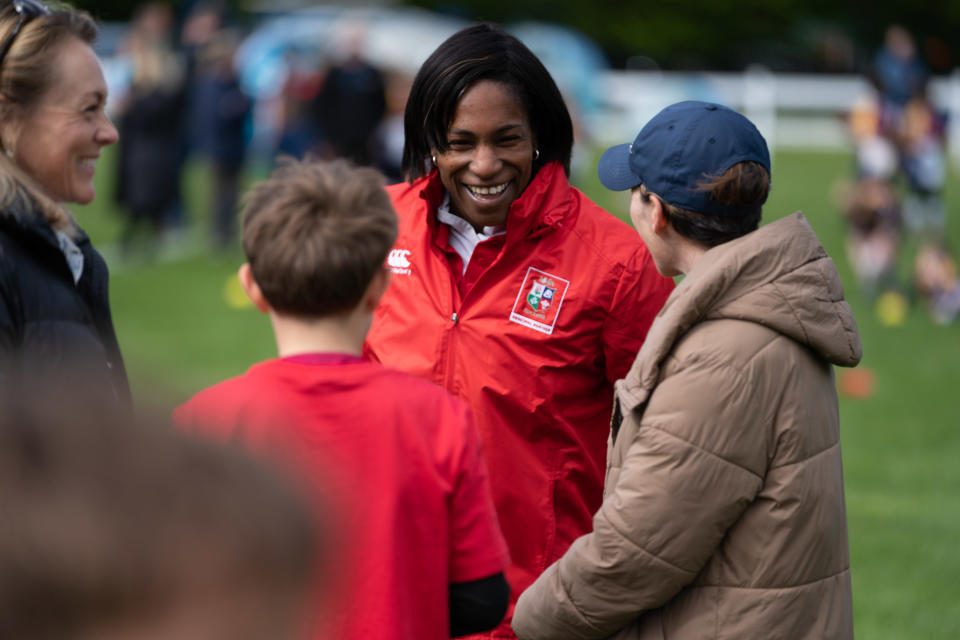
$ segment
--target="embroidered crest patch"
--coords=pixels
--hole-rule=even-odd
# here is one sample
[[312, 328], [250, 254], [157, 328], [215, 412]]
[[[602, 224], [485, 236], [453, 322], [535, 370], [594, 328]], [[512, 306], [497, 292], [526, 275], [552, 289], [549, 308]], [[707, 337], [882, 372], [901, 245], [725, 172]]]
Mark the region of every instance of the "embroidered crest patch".
[[566, 280], [534, 268], [529, 267], [510, 315], [510, 320], [546, 334], [552, 334], [565, 294], [570, 283]]

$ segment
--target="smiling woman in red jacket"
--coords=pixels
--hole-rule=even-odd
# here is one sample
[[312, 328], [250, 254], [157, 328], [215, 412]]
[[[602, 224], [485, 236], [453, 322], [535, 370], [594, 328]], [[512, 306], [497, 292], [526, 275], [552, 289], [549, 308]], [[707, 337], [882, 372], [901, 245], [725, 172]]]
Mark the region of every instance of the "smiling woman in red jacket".
[[[472, 405], [481, 437], [497, 509], [514, 564], [507, 571], [513, 600], [579, 536], [591, 530], [591, 518], [601, 501], [613, 382], [626, 373], [653, 319], [674, 285], [659, 274], [636, 232], [589, 200], [567, 182], [573, 137], [570, 117], [556, 84], [542, 64], [520, 41], [494, 26], [482, 25], [464, 29], [445, 41], [425, 62], [413, 83], [405, 115], [404, 170], [410, 182], [388, 188], [401, 222], [398, 240], [387, 261], [394, 279], [374, 318], [365, 351], [371, 358], [436, 382]], [[493, 637], [513, 637], [508, 618]]]

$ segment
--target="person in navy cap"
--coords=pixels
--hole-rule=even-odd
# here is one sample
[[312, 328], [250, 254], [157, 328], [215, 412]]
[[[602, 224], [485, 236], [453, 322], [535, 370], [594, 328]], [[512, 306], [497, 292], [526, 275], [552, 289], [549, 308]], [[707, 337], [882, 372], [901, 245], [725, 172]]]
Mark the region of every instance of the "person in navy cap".
[[853, 638], [851, 583], [836, 392], [832, 365], [854, 366], [862, 356], [860, 337], [835, 267], [801, 212], [758, 228], [770, 184], [770, 158], [765, 139], [748, 119], [724, 105], [684, 101], [665, 108], [642, 129], [634, 142], [609, 148], [599, 163], [600, 180], [611, 190], [632, 190], [630, 217], [664, 276], [685, 275], [658, 315], [628, 375], [616, 383], [604, 501], [594, 518], [594, 532], [582, 537], [519, 598], [512, 626], [521, 640], [576, 638]]

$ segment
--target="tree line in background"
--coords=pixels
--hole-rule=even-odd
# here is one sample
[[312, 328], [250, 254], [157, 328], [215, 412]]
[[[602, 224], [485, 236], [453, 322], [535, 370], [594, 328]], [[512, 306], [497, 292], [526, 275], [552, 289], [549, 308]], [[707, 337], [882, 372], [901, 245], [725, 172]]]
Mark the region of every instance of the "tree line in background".
[[[640, 3], [630, 0], [408, 0], [399, 2], [471, 19], [504, 23], [528, 20], [544, 20], [574, 27], [598, 43], [614, 67], [674, 70], [741, 70], [751, 63], [760, 63], [776, 71], [865, 72], [888, 24], [900, 23], [916, 36], [918, 47], [934, 73], [946, 73], [960, 63], [960, 41], [952, 36], [960, 30], [960, 2], [905, 3], [901, 0], [876, 0], [868, 4], [819, 0], [740, 0], [736, 3], [713, 0], [672, 0], [668, 2]], [[79, 0], [75, 4], [90, 11], [100, 20], [128, 20], [137, 5], [127, 0]], [[242, 22], [254, 17], [244, 9], [252, 4], [251, 0], [214, 0], [229, 7]], [[183, 0], [170, 2], [181, 15], [199, 0]]]
[[634, 66], [678, 70], [688, 69], [739, 70], [756, 61], [778, 71], [864, 72], [889, 23], [899, 23], [915, 34], [921, 52], [935, 73], [943, 73], [960, 63], [960, 45], [953, 36], [960, 28], [960, 2], [905, 3], [900, 0], [880, 0], [867, 4], [821, 0], [740, 0], [736, 2], [711, 0], [674, 0], [649, 3], [627, 0], [460, 0], [410, 0], [409, 4], [496, 22], [538, 19], [574, 26], [602, 46], [614, 67]]

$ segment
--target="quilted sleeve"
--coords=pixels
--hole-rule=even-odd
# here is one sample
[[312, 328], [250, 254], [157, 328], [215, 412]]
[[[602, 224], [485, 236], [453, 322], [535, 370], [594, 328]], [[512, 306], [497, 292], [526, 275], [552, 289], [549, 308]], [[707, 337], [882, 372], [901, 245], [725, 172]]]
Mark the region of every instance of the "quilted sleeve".
[[621, 435], [633, 434], [615, 485], [594, 517], [594, 532], [582, 537], [520, 597], [513, 620], [514, 629], [521, 640], [556, 638], [604, 638], [628, 625], [645, 611], [663, 606], [702, 570], [725, 534], [760, 490], [766, 458], [763, 420], [755, 410], [756, 397], [750, 394], [752, 373], [707, 362], [698, 362], [659, 382], [642, 415], [627, 415], [624, 420], [641, 422], [620, 430]]

